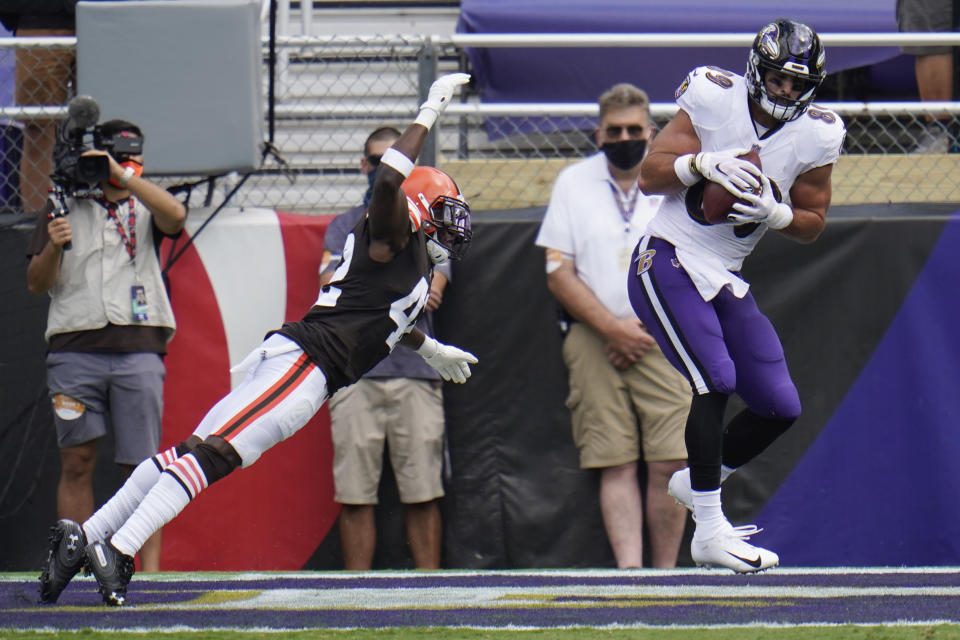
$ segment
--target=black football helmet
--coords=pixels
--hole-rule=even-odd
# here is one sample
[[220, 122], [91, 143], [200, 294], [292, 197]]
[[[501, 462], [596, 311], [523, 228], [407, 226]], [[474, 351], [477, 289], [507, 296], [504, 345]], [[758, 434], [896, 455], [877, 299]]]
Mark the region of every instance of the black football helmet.
[[[786, 122], [797, 119], [814, 99], [817, 90], [825, 78], [825, 53], [819, 36], [809, 26], [794, 20], [781, 18], [763, 27], [755, 37], [749, 56], [745, 78], [749, 96], [766, 112], [778, 120]], [[769, 94], [765, 86], [764, 79], [766, 71], [776, 71], [792, 76], [800, 85], [801, 95], [795, 100]]]

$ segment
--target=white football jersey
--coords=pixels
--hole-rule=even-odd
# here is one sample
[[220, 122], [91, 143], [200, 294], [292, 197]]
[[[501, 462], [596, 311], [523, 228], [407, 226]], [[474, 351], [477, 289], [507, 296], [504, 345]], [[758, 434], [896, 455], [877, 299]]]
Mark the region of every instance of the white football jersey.
[[[694, 69], [677, 89], [676, 102], [690, 117], [700, 141], [702, 151], [717, 151], [758, 147], [763, 172], [778, 185], [785, 201], [789, 203], [789, 191], [798, 175], [837, 161], [845, 135], [844, 124], [835, 112], [812, 104], [798, 119], [788, 122], [768, 135], [758, 136], [749, 113], [749, 100], [744, 77], [716, 67], [705, 66]], [[686, 269], [699, 266], [688, 262], [709, 265], [729, 271], [739, 271], [744, 258], [750, 253], [767, 229], [766, 224], [745, 226], [731, 224], [703, 225], [689, 216], [685, 202], [687, 189], [665, 198], [656, 215], [648, 226], [647, 233], [666, 239], [678, 248], [678, 257]], [[741, 296], [747, 290], [744, 284], [733, 289]], [[721, 282], [705, 288], [714, 290], [725, 283]], [[702, 293], [706, 293], [698, 281]]]

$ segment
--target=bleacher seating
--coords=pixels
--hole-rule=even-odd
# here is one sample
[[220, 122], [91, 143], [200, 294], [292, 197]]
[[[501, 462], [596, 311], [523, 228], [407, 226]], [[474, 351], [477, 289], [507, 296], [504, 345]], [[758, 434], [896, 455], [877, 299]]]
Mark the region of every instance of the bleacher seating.
[[[293, 186], [275, 164], [266, 164], [276, 169], [251, 180], [257, 190], [256, 199], [271, 202], [277, 209], [310, 213], [329, 213], [343, 210], [360, 200], [365, 189], [365, 181], [359, 175], [359, 159], [363, 143], [370, 130], [383, 124], [404, 127], [408, 120], [370, 117], [377, 109], [406, 110], [412, 114], [417, 103], [416, 64], [414, 59], [404, 68], [382, 58], [370, 57], [361, 52], [354, 56], [303, 48], [281, 51], [276, 84], [275, 142], [292, 170], [301, 176]], [[373, 1], [357, 2], [331, 2], [316, 0], [306, 13], [300, 2], [279, 0], [277, 14], [277, 36], [368, 36], [378, 34], [448, 35], [454, 32], [458, 14], [457, 2], [386, 3]], [[439, 73], [458, 71], [459, 60], [442, 56], [438, 61]], [[331, 109], [346, 110], [355, 115], [332, 118], [315, 115]], [[269, 33], [269, 22], [265, 13], [263, 23], [264, 35]]]

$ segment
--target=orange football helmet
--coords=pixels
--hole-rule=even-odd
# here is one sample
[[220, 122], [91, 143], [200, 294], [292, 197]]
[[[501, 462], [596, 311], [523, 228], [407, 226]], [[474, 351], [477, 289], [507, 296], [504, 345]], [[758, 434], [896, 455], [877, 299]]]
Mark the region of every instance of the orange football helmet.
[[407, 197], [412, 225], [414, 229], [422, 229], [428, 238], [427, 249], [431, 259], [436, 264], [444, 262], [449, 258], [458, 260], [463, 257], [471, 241], [470, 210], [457, 185], [449, 175], [437, 168], [417, 165], [403, 182], [402, 187]]

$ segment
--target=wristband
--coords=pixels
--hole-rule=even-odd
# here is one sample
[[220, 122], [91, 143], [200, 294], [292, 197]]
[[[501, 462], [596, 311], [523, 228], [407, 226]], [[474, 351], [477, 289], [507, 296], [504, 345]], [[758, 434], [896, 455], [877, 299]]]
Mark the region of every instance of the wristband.
[[389, 166], [404, 176], [404, 178], [408, 177], [414, 167], [414, 162], [401, 152], [390, 146], [382, 156], [380, 162]]
[[427, 335], [425, 335], [424, 340], [420, 347], [414, 351], [423, 358], [430, 358], [437, 354], [440, 346], [438, 341]]
[[414, 121], [415, 124], [420, 124], [429, 130], [433, 126], [437, 119], [439, 114], [436, 110], [430, 107], [421, 107], [417, 117]]
[[126, 187], [129, 181], [135, 174], [135, 168], [127, 166], [124, 170], [123, 174], [121, 176], [117, 181], [122, 187]]
[[694, 163], [696, 156], [693, 154], [685, 154], [677, 157], [674, 162], [674, 171], [680, 181], [684, 186], [689, 187], [697, 183], [702, 177], [699, 172], [695, 169]]
[[787, 203], [779, 203], [765, 221], [768, 226], [773, 229], [778, 230], [782, 229], [788, 226], [792, 223], [794, 216], [792, 209]]

